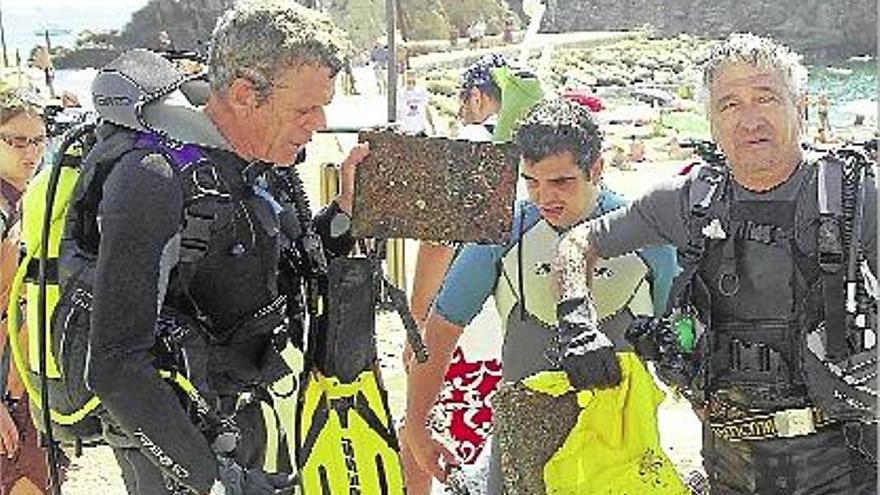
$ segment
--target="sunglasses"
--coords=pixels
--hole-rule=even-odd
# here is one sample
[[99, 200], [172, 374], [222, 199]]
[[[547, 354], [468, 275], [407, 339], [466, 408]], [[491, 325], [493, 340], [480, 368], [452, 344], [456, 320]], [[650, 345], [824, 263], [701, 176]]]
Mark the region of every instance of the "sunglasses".
[[24, 149], [31, 145], [36, 147], [40, 147], [44, 145], [46, 141], [46, 135], [31, 137], [19, 135], [0, 133], [0, 140], [17, 149]]

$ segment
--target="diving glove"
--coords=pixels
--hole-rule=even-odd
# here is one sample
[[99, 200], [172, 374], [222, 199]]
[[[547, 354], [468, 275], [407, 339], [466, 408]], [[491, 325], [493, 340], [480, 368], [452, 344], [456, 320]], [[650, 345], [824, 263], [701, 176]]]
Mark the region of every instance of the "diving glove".
[[558, 333], [555, 339], [556, 348], [550, 353], [555, 355], [555, 360], [566, 374], [572, 386], [578, 390], [612, 387], [621, 381], [621, 370], [614, 351], [613, 343], [599, 329], [592, 303], [587, 297], [580, 297], [563, 300], [557, 306]]
[[219, 480], [215, 482], [209, 495], [292, 495], [294, 488], [294, 484], [288, 475], [283, 473], [273, 474], [267, 473], [260, 469], [246, 469], [237, 464], [234, 460], [224, 457], [218, 457]]

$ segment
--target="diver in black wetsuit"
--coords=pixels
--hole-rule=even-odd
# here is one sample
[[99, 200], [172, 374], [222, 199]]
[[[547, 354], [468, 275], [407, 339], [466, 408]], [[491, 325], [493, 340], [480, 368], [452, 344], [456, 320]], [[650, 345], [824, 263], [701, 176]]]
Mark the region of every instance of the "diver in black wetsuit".
[[[105, 436], [114, 448], [129, 494], [274, 494], [272, 484], [254, 468], [261, 467], [261, 428], [239, 422], [236, 449], [219, 457], [217, 425], [200, 424], [172, 385], [156, 372], [166, 364], [156, 348], [179, 346], [171, 354], [220, 418], [234, 418], [243, 392], [254, 392], [291, 372], [278, 353], [278, 336], [284, 335], [292, 306], [279, 286], [292, 283], [277, 278], [281, 248], [294, 244], [309, 225], [297, 224], [293, 204], [302, 189], [290, 186], [298, 179], [283, 167], [291, 164], [315, 131], [326, 126], [323, 108], [332, 98], [336, 73], [344, 66], [346, 44], [340, 32], [321, 16], [294, 3], [280, 4], [256, 0], [240, 3], [221, 16], [211, 42], [208, 96], [196, 97], [198, 84], [190, 81], [159, 98], [161, 81], [176, 77], [159, 58], [143, 50], [124, 55], [106, 67], [93, 88], [96, 107], [106, 123], [99, 130], [99, 141], [86, 160], [87, 168], [70, 208], [60, 260], [61, 289], [68, 295], [82, 288], [91, 311], [86, 380], [105, 406]], [[341, 195], [314, 218], [311, 227], [320, 235], [327, 256], [345, 255], [354, 243], [348, 232], [355, 165], [366, 155], [366, 147], [360, 144], [343, 163]], [[153, 101], [133, 111], [122, 107], [112, 84], [139, 79]], [[289, 335], [291, 343], [301, 343], [302, 335]]]

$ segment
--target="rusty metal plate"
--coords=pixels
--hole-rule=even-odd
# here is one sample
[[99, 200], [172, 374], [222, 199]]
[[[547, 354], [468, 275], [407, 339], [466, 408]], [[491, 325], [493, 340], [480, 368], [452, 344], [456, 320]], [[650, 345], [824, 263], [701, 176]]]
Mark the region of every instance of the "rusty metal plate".
[[369, 142], [371, 152], [357, 168], [352, 225], [354, 237], [406, 238], [430, 240], [468, 241], [504, 243], [510, 235], [517, 176], [518, 151], [514, 145], [400, 135], [390, 131], [363, 131], [359, 136], [360, 142]]
[[502, 495], [545, 495], [546, 491], [543, 475], [544, 466], [563, 444], [576, 423], [580, 410], [574, 392], [555, 397], [531, 390], [520, 382], [506, 382], [499, 387], [492, 400], [495, 433], [492, 442], [497, 442], [504, 485]]

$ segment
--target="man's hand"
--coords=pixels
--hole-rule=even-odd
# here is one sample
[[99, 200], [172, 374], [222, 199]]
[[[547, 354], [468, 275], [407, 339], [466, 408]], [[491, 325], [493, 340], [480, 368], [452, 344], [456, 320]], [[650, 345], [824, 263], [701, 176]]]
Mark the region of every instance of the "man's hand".
[[572, 386], [578, 390], [616, 386], [621, 380], [621, 373], [612, 342], [599, 330], [594, 308], [589, 298], [575, 298], [561, 301], [557, 306], [558, 332], [555, 353]]
[[442, 458], [444, 466], [457, 465], [458, 461], [453, 453], [442, 444], [434, 439], [426, 426], [413, 424], [407, 424], [402, 430], [401, 440], [408, 444], [409, 448], [419, 467], [441, 482], [445, 482], [446, 470], [440, 463]]
[[340, 193], [337, 199], [337, 203], [342, 210], [351, 216], [355, 185], [355, 174], [357, 165], [362, 162], [369, 152], [369, 148], [368, 143], [359, 143], [353, 147], [348, 156], [341, 165], [340, 170]]
[[606, 388], [615, 386], [620, 383], [621, 373], [618, 361], [612, 348], [601, 348], [581, 355], [571, 354], [564, 357], [561, 364], [572, 386], [577, 390], [584, 390], [594, 388]]
[[428, 495], [431, 491], [432, 479], [431, 475], [424, 471], [422, 469], [416, 461], [409, 445], [404, 439], [405, 429], [402, 425], [398, 430], [398, 436], [400, 447], [400, 457], [401, 465], [404, 475], [404, 481], [406, 488], [407, 495]]
[[6, 406], [0, 403], [0, 455], [4, 455], [9, 458], [12, 458], [18, 450], [19, 446], [19, 432]]

